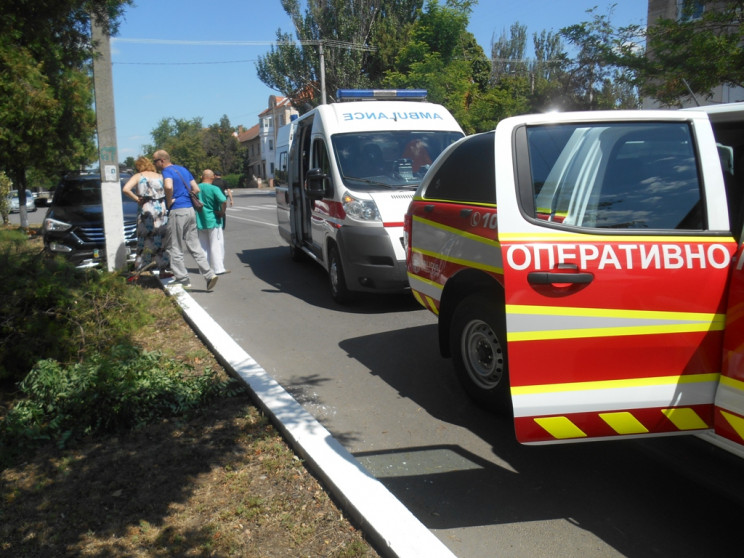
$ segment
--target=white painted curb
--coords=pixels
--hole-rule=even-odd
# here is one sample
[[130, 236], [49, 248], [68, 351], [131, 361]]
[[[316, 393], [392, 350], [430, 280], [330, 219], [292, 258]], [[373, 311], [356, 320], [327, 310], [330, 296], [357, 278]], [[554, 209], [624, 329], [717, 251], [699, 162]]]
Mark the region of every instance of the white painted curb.
[[454, 558], [454, 554], [372, 475], [309, 413], [288, 393], [251, 357], [234, 341], [194, 299], [179, 286], [168, 286], [173, 280], [162, 281], [168, 293], [175, 297], [190, 324], [228, 370], [245, 382], [254, 395], [257, 402], [268, 415], [274, 418], [274, 422], [296, 452], [300, 454], [331, 491], [349, 515], [354, 518], [383, 555], [401, 558]]

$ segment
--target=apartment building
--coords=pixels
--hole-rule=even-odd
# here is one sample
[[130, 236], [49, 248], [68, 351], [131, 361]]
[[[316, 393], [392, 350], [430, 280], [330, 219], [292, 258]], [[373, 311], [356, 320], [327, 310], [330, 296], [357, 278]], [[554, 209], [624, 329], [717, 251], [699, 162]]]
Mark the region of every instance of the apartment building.
[[[680, 20], [684, 17], [696, 18], [701, 16], [705, 9], [716, 9], [714, 4], [708, 4], [695, 0], [648, 0], [647, 23], [650, 27], [659, 18]], [[744, 101], [744, 88], [721, 85], [713, 89], [710, 96], [689, 96], [680, 100], [683, 106], [687, 107]], [[644, 99], [643, 108], [658, 108], [659, 104], [655, 101], [648, 99]], [[685, 7], [692, 8], [690, 15], [685, 14]]]

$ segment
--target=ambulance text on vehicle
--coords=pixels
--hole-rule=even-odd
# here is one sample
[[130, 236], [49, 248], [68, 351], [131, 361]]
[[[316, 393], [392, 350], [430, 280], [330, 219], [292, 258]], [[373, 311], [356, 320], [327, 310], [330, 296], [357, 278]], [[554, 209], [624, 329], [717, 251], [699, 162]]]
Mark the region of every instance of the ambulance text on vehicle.
[[403, 242], [403, 218], [414, 193], [426, 171], [443, 150], [465, 134], [450, 113], [443, 106], [414, 99], [426, 94], [420, 91], [339, 90], [337, 97], [358, 99], [318, 106], [295, 121], [287, 168], [287, 185], [278, 187], [276, 191], [279, 233], [289, 244], [292, 258], [307, 256], [327, 269], [332, 296], [339, 302], [345, 302], [356, 292], [402, 292], [408, 289]]
[[468, 394], [484, 405], [513, 414], [517, 439], [532, 444], [708, 432], [741, 445], [744, 440], [744, 281], [742, 243], [744, 155], [743, 106], [704, 111], [625, 111], [531, 115], [500, 121], [495, 131], [464, 138], [443, 153], [423, 180], [405, 217], [409, 284], [420, 303], [438, 315], [441, 354], [453, 357], [456, 372]]

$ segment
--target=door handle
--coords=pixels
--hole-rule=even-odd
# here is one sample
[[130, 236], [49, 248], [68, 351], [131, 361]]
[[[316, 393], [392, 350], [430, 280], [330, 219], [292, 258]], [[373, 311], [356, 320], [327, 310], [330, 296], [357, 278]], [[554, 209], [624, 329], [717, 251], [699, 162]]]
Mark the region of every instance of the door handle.
[[466, 217], [470, 216], [473, 212], [473, 210], [468, 208], [466, 208], [460, 210], [460, 216], [462, 217]]
[[592, 273], [586, 272], [567, 273], [555, 272], [536, 271], [528, 273], [527, 279], [531, 285], [542, 285], [560, 283], [583, 284], [588, 284], [593, 280], [594, 276]]
[[428, 204], [424, 206], [424, 211], [428, 212], [432, 212], [433, 211], [435, 207], [434, 204]]

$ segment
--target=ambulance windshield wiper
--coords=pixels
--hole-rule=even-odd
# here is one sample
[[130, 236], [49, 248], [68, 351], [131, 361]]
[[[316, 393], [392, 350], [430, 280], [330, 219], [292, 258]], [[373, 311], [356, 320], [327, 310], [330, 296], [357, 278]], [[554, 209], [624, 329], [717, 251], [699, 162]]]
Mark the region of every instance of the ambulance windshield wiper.
[[343, 178], [345, 179], [357, 181], [364, 183], [383, 187], [387, 189], [391, 189], [397, 187], [397, 186], [377, 181], [371, 180], [366, 178], [356, 177], [344, 175]]

